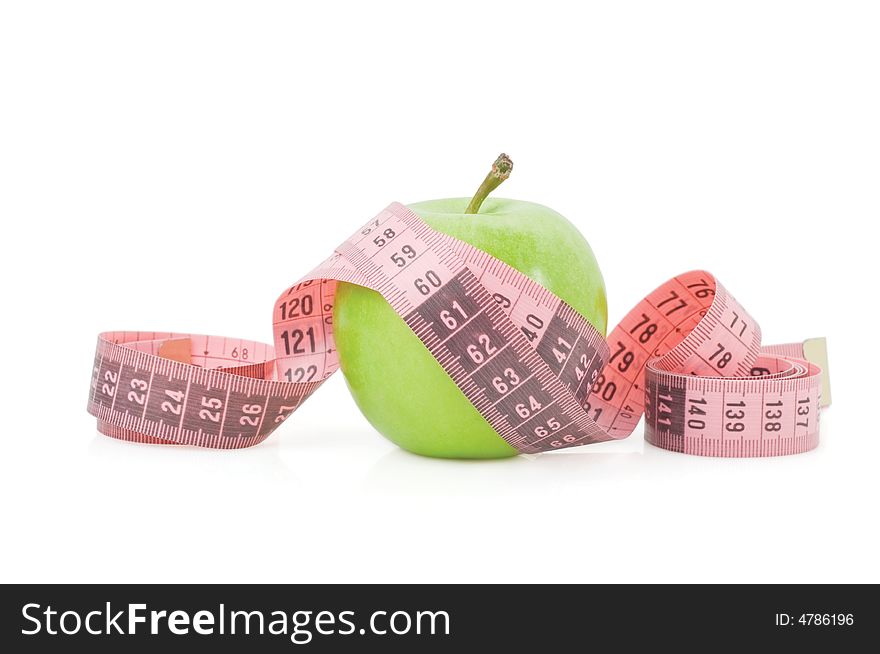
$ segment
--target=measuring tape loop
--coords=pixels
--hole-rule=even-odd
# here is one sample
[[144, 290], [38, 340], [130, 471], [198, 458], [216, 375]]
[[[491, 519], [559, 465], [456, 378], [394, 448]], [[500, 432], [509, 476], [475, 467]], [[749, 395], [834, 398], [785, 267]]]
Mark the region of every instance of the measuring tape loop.
[[503, 439], [524, 454], [628, 437], [644, 414], [646, 440], [659, 447], [680, 452], [718, 456], [761, 456], [803, 452], [818, 444], [820, 397], [828, 404], [827, 374], [815, 363], [824, 359], [824, 339], [762, 348], [760, 326], [709, 272], [697, 271], [680, 274], [657, 288], [633, 308], [605, 340], [584, 317], [548, 290], [491, 255], [432, 229], [405, 206], [395, 202], [341, 244], [333, 255], [284, 292], [275, 303], [273, 317], [274, 346], [252, 341], [205, 335], [146, 332], [107, 332], [99, 335], [88, 407], [103, 434], [128, 441], [224, 448], [250, 447], [262, 441], [306, 400], [339, 366], [333, 333], [332, 314], [337, 282], [349, 282], [377, 290], [405, 321], [474, 406]]

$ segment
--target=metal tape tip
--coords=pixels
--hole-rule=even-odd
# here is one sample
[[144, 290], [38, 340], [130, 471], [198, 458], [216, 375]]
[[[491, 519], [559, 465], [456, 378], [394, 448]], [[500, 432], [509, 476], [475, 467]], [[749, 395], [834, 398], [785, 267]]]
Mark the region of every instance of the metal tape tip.
[[827, 344], [825, 336], [816, 338], [807, 339], [803, 344], [804, 355], [807, 360], [821, 368], [822, 372], [821, 379], [821, 391], [820, 406], [825, 407], [830, 406], [831, 402], [830, 378], [829, 371], [827, 351]]

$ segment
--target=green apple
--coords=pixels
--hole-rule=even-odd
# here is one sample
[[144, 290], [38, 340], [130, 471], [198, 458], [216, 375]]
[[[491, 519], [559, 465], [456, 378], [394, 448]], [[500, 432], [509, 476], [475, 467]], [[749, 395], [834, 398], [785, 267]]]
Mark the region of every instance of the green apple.
[[[354, 400], [368, 421], [385, 437], [408, 451], [433, 457], [486, 459], [512, 456], [517, 453], [477, 411], [398, 314], [375, 290], [340, 282], [334, 306], [334, 332], [342, 371]], [[508, 176], [513, 163], [502, 154], [473, 199], [455, 198], [419, 202], [407, 206], [434, 229], [462, 240], [498, 258], [554, 293], [587, 318], [604, 336], [607, 324], [607, 303], [603, 278], [589, 244], [573, 225], [560, 214], [540, 204], [506, 199], [486, 199], [487, 194]]]

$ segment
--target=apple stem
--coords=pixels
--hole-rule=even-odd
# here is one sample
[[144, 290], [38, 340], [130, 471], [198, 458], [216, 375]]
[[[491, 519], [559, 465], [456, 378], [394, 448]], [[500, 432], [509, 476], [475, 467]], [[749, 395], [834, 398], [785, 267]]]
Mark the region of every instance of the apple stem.
[[499, 186], [502, 182], [508, 178], [512, 170], [513, 164], [512, 160], [506, 154], [502, 153], [498, 157], [493, 164], [492, 168], [470, 201], [464, 212], [466, 214], [477, 214], [483, 202], [493, 190]]

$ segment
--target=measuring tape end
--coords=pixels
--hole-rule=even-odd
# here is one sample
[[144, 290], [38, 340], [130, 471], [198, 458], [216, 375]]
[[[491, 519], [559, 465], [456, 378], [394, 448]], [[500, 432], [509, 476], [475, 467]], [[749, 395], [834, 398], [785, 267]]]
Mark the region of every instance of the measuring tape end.
[[821, 369], [821, 390], [820, 407], [827, 407], [831, 405], [831, 396], [830, 381], [827, 350], [827, 342], [825, 337], [818, 337], [805, 340], [803, 344], [804, 355], [806, 359], [817, 366]]

